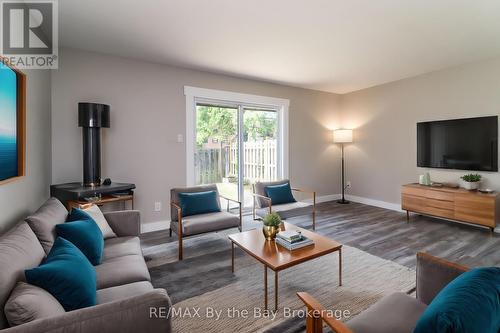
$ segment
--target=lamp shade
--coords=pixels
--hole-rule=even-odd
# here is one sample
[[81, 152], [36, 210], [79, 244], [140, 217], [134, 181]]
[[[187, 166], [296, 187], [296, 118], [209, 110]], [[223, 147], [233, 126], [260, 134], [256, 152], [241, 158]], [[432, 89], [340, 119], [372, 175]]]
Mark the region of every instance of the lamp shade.
[[352, 129], [338, 129], [333, 131], [333, 139], [334, 143], [351, 143], [353, 140], [353, 133]]

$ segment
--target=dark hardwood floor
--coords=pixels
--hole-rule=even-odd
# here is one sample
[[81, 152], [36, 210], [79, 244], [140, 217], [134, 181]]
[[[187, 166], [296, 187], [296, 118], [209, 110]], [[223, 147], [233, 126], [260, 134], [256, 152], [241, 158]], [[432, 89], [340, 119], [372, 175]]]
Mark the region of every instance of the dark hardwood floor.
[[[419, 250], [472, 267], [477, 266], [500, 266], [500, 234], [493, 234], [487, 229], [411, 214], [410, 223], [406, 223], [406, 213], [355, 203], [341, 205], [334, 202], [318, 203], [317, 210], [316, 231], [331, 238], [350, 246], [355, 247], [382, 258], [397, 262], [408, 267], [414, 268], [416, 262], [415, 255]], [[168, 237], [168, 230], [147, 233], [142, 236], [143, 249], [167, 242], [176, 242], [176, 237]], [[287, 221], [309, 229], [311, 225], [310, 217], [298, 217]], [[245, 216], [243, 224], [245, 230], [258, 227], [259, 223], [252, 220], [251, 216]]]

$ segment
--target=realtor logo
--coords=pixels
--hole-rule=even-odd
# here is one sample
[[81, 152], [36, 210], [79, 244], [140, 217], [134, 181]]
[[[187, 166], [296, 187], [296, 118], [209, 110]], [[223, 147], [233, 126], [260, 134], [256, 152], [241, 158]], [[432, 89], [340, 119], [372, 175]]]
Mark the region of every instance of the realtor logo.
[[1, 41], [3, 61], [7, 61], [18, 68], [35, 69], [52, 69], [57, 68], [58, 44], [57, 5], [56, 0], [37, 1], [3, 0], [1, 3], [1, 16], [2, 20], [1, 29]]

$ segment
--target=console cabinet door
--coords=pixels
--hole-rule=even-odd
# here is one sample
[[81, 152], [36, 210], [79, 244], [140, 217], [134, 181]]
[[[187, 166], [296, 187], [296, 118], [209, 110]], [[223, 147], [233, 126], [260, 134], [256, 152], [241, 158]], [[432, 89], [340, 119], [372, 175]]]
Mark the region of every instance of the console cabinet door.
[[495, 198], [476, 195], [462, 194], [455, 194], [455, 219], [467, 222], [470, 222], [491, 227], [495, 227]]
[[402, 197], [402, 209], [405, 210], [423, 213], [425, 213], [425, 198], [417, 196], [405, 194], [403, 194]]

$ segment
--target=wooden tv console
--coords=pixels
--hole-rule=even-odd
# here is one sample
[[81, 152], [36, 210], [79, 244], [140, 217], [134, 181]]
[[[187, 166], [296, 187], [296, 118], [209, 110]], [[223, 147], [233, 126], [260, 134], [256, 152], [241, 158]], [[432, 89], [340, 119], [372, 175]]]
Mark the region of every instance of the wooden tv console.
[[407, 211], [407, 220], [409, 220], [409, 212], [415, 212], [421, 214], [444, 218], [488, 227], [493, 231], [496, 226], [499, 219], [499, 197], [498, 193], [485, 194], [477, 191], [470, 191], [460, 188], [424, 186], [415, 183], [402, 186], [401, 197], [402, 209]]

